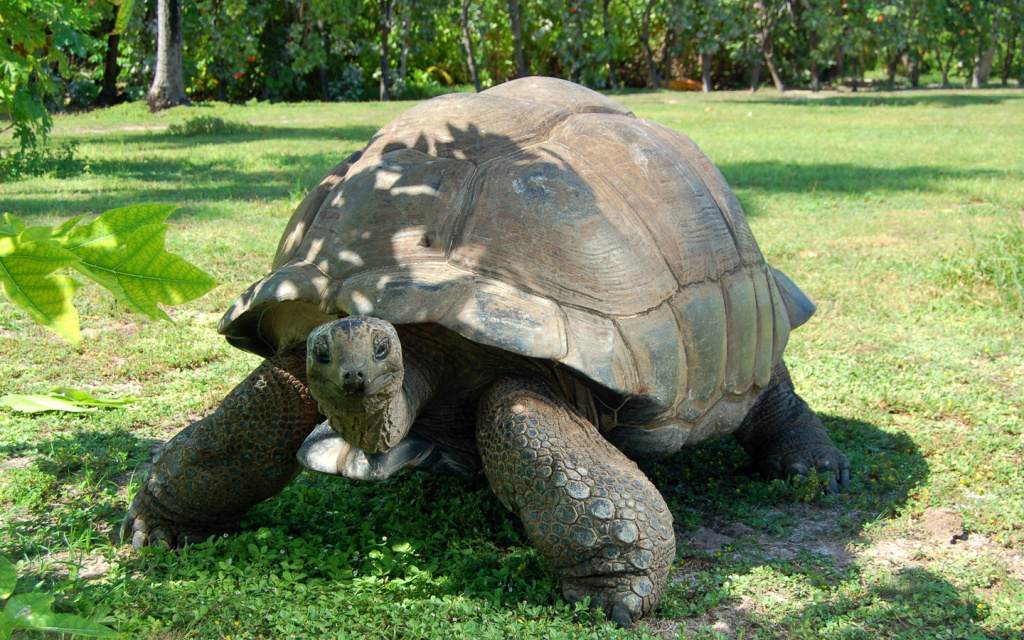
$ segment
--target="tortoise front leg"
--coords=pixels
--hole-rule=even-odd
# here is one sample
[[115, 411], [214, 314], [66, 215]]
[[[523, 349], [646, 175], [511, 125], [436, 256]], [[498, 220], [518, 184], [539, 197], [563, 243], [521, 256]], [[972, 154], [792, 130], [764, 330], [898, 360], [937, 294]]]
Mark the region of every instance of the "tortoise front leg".
[[847, 457], [835, 446], [818, 417], [795, 391], [789, 372], [784, 362], [780, 361], [773, 370], [770, 382], [744, 419], [734, 436], [751, 457], [755, 468], [769, 478], [785, 478], [793, 476], [805, 476], [813, 467], [821, 475], [829, 478], [829, 491], [836, 494], [840, 485], [848, 486], [850, 482], [850, 463]]
[[561, 576], [562, 595], [573, 603], [589, 596], [594, 607], [602, 609], [621, 627], [649, 613], [661, 599], [675, 551], [672, 517], [661, 495], [635, 464], [599, 435], [596, 428], [540, 381], [516, 378], [498, 381], [483, 395], [478, 412], [477, 440], [487, 476], [495, 493], [510, 510], [520, 517], [533, 544], [556, 567]]
[[251, 506], [280, 492], [300, 471], [296, 453], [305, 438], [323, 418], [307, 388], [304, 352], [293, 352], [267, 359], [225, 398], [214, 413], [190, 425], [168, 441], [158, 456], [144, 485], [134, 497], [121, 528], [122, 540], [129, 536], [135, 548], [161, 543], [170, 548], [180, 547], [233, 529]]

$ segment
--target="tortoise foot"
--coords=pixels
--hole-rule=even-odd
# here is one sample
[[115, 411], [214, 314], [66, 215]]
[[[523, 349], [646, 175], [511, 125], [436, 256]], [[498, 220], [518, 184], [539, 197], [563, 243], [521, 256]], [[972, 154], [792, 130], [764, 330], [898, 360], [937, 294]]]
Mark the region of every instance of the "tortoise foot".
[[795, 391], [785, 364], [781, 362], [774, 368], [771, 382], [759, 398], [734, 435], [752, 458], [752, 470], [766, 477], [784, 479], [808, 475], [813, 468], [820, 475], [829, 479], [828, 492], [833, 493], [850, 484], [850, 461], [834, 444], [818, 417]]
[[213, 413], [190, 425], [169, 440], [156, 457], [150, 474], [132, 501], [121, 529], [121, 541], [131, 540], [134, 547], [161, 545], [173, 548], [235, 530], [238, 522], [251, 506], [280, 492], [301, 470], [295, 455], [304, 439], [322, 419], [315, 400], [310, 396], [305, 384], [305, 360], [302, 353], [291, 352], [268, 359], [230, 393]]
[[211, 537], [234, 532], [237, 528], [237, 522], [230, 521], [194, 523], [178, 521], [166, 508], [162, 507], [150, 491], [148, 486], [144, 486], [133, 498], [120, 529], [120, 542], [130, 542], [135, 549], [150, 546], [161, 546], [167, 549], [180, 549], [188, 545], [204, 542]]
[[648, 614], [655, 606], [661, 590], [656, 589], [650, 577], [643, 575], [619, 575], [610, 576], [593, 576], [581, 578], [566, 578], [561, 581], [562, 596], [571, 603], [581, 602], [589, 596], [591, 608], [602, 610], [608, 619], [614, 622], [618, 627], [624, 628]]

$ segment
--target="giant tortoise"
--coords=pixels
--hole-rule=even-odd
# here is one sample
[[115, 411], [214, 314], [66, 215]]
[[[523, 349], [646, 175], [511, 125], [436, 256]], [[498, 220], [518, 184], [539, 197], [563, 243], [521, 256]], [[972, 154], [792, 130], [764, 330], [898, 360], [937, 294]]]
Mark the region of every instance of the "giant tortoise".
[[175, 547], [231, 530], [251, 506], [278, 493], [304, 467], [352, 478], [381, 479], [402, 468], [454, 474], [484, 473], [498, 499], [521, 518], [530, 540], [560, 573], [562, 595], [572, 602], [586, 598], [622, 626], [652, 611], [664, 591], [675, 550], [672, 514], [659, 492], [632, 460], [670, 456], [682, 447], [732, 433], [763, 472], [779, 478], [816, 470], [846, 484], [850, 465], [793, 387], [782, 356], [791, 329], [809, 319], [815, 307], [788, 278], [765, 263], [735, 196], [715, 166], [686, 135], [641, 118], [607, 97], [565, 81], [533, 77], [503, 84], [478, 94], [452, 94], [421, 103], [378, 132], [364, 149], [335, 167], [302, 202], [284, 231], [271, 272], [239, 297], [218, 326], [231, 344], [266, 358], [210, 415], [184, 429], [167, 443], [129, 509], [122, 531], [136, 547], [157, 544]]

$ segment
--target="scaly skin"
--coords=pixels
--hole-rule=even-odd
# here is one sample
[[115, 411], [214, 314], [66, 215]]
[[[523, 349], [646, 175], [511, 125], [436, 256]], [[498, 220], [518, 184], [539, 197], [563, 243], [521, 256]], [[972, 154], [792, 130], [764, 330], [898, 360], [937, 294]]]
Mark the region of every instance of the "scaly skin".
[[676, 551], [671, 515], [661, 495], [635, 464], [599, 435], [596, 428], [554, 393], [547, 385], [535, 379], [507, 378], [496, 382], [482, 397], [478, 412], [477, 440], [489, 483], [501, 501], [522, 519], [533, 545], [554, 565], [561, 576], [562, 596], [574, 603], [589, 595], [593, 606], [601, 609], [622, 627], [649, 613], [660, 601]]
[[785, 478], [805, 475], [813, 468], [821, 475], [830, 478], [829, 491], [836, 493], [840, 484], [844, 487], [850, 484], [850, 463], [847, 457], [836, 448], [819, 418], [797, 394], [785, 363], [781, 361], [773, 370], [771, 381], [749, 412], [734, 435], [750, 456], [757, 471], [771, 478]]
[[237, 522], [251, 506], [280, 492], [301, 470], [295, 454], [306, 437], [323, 418], [306, 386], [306, 367], [304, 350], [276, 356], [265, 361], [224, 399], [214, 413], [188, 426], [168, 442], [158, 456], [146, 482], [133, 499], [121, 529], [122, 540], [129, 536], [134, 547], [160, 544], [172, 549], [205, 540], [210, 536], [234, 530]]

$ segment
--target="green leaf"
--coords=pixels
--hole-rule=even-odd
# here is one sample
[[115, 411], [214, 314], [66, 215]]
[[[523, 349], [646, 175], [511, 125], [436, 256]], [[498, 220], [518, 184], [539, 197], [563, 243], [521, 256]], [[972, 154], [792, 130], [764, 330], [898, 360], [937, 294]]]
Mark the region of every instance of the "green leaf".
[[56, 240], [61, 241], [74, 226], [86, 216], [83, 214], [69, 219], [63, 223], [56, 229], [52, 233], [52, 238]]
[[58, 398], [48, 396], [11, 394], [0, 397], [0, 405], [19, 412], [30, 413], [49, 411], [82, 412], [95, 411], [96, 407], [84, 406]]
[[71, 634], [94, 637], [119, 637], [119, 633], [109, 628], [76, 615], [48, 612], [34, 618], [32, 628], [43, 631], [67, 633]]
[[16, 586], [17, 580], [17, 576], [14, 564], [5, 558], [0, 556], [0, 600], [6, 599], [12, 594]]
[[116, 21], [114, 33], [124, 33], [127, 28], [134, 9], [135, 0], [122, 0], [119, 9]]
[[27, 311], [34, 321], [48, 327], [75, 344], [79, 342], [79, 326], [78, 315], [70, 300], [80, 284], [68, 276], [51, 274], [59, 269], [75, 264], [79, 260], [74, 254], [44, 240], [24, 242], [24, 237], [39, 237], [43, 235], [38, 226], [25, 229], [16, 237], [0, 237], [0, 282], [4, 292], [14, 303]]
[[[63, 247], [78, 256], [87, 266], [96, 263], [104, 256], [123, 248], [132, 234], [141, 227], [149, 225], [162, 223], [177, 207], [173, 205], [143, 204], [109, 210], [87, 224], [73, 228], [68, 227], [68, 220], [58, 229], [64, 233], [54, 233], [54, 237]], [[97, 276], [89, 275], [105, 286], [116, 286], [116, 279], [102, 280], [107, 274], [101, 270]]]
[[17, 236], [24, 230], [25, 225], [21, 218], [5, 212], [3, 224], [0, 224], [0, 236]]
[[15, 620], [9, 616], [4, 612], [0, 612], [0, 640], [10, 640], [12, 637], [13, 631], [15, 627]]
[[50, 391], [48, 395], [52, 397], [59, 397], [68, 401], [86, 406], [105, 407], [119, 407], [140, 401], [140, 399], [132, 397], [116, 398], [107, 399], [95, 397], [80, 389], [64, 387], [59, 387]]
[[130, 397], [109, 399], [96, 398], [84, 391], [72, 388], [61, 387], [51, 390], [47, 395], [17, 394], [11, 394], [0, 397], [0, 406], [5, 406], [15, 411], [30, 413], [48, 411], [83, 412], [96, 410], [98, 408], [115, 408], [139, 401], [139, 399]]
[[75, 254], [80, 260], [74, 267], [110, 290], [117, 299], [134, 311], [155, 318], [170, 319], [159, 307], [158, 303], [174, 305], [194, 299], [208, 292], [216, 283], [210, 276], [179, 257], [167, 252], [164, 246], [164, 237], [167, 227], [162, 221], [178, 207], [171, 205], [151, 205], [130, 206], [106, 212], [90, 223], [70, 230], [59, 240], [65, 249]]
[[38, 617], [50, 613], [50, 608], [54, 600], [52, 595], [41, 592], [33, 592], [13, 596], [7, 602], [4, 611], [15, 620], [15, 629], [36, 628], [34, 622]]
[[178, 256], [167, 252], [164, 245], [164, 239], [167, 228], [164, 224], [153, 224], [136, 229], [123, 248], [91, 255], [73, 266], [108, 287], [116, 298], [135, 312], [142, 313], [153, 318], [170, 319], [157, 303], [177, 305], [201, 296], [214, 287], [216, 282], [207, 274]]

